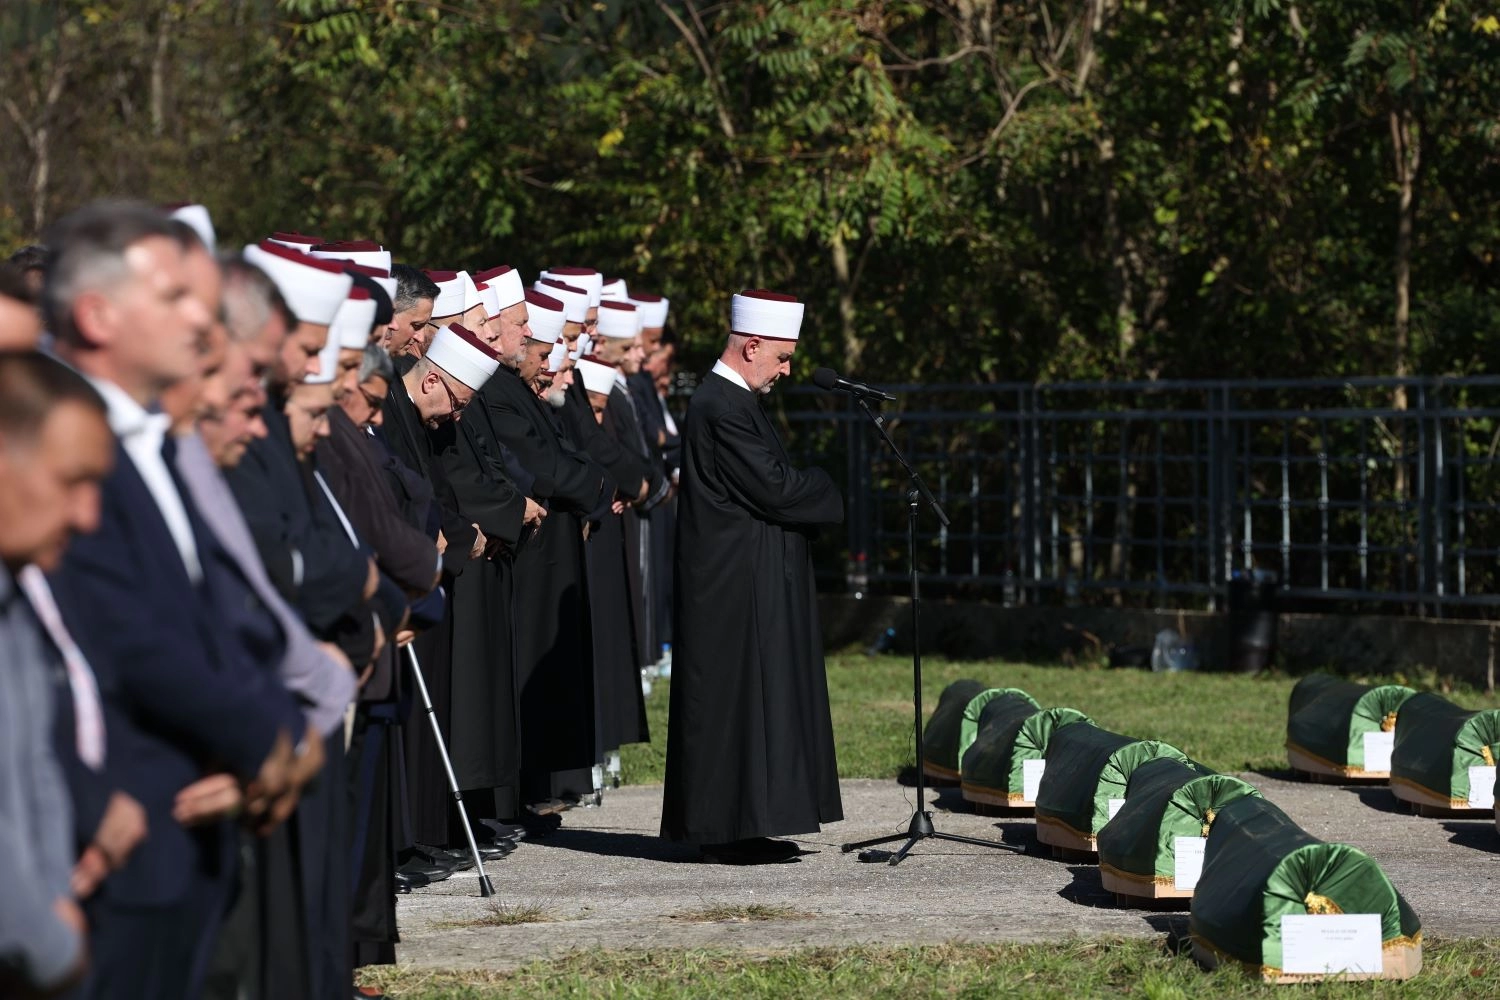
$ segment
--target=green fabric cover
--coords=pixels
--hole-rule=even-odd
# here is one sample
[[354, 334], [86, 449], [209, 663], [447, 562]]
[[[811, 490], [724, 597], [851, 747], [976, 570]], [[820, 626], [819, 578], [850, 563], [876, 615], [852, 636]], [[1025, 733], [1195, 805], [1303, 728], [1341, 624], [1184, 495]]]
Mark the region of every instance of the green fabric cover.
[[[1440, 796], [1466, 801], [1470, 795], [1468, 767], [1494, 763], [1500, 753], [1500, 710], [1471, 711], [1430, 693], [1420, 693], [1407, 700], [1398, 714], [1392, 758], [1391, 777], [1408, 780]], [[1484, 759], [1487, 749], [1491, 759]]]
[[1028, 694], [1020, 689], [1006, 688], [989, 688], [974, 696], [965, 707], [961, 722], [956, 754], [960, 772], [962, 768], [962, 761], [966, 752], [974, 742], [980, 730], [981, 715], [989, 704], [994, 703], [997, 699], [1017, 703], [1027, 708], [1030, 713], [1040, 709], [1039, 704]]
[[923, 758], [925, 762], [954, 771], [958, 769], [957, 745], [965, 708], [971, 699], [989, 686], [973, 679], [962, 679], [953, 682], [944, 689], [939, 698], [938, 705], [924, 728], [923, 747]]
[[1373, 860], [1353, 846], [1323, 843], [1298, 827], [1278, 808], [1259, 796], [1246, 796], [1227, 804], [1214, 822], [1206, 847], [1204, 866], [1191, 903], [1190, 932], [1220, 952], [1252, 965], [1282, 969], [1281, 916], [1306, 914], [1309, 893], [1328, 898], [1345, 914], [1380, 913], [1383, 941], [1416, 935], [1420, 921]]
[[1167, 756], [1142, 763], [1130, 777], [1124, 807], [1098, 834], [1097, 843], [1100, 863], [1148, 879], [1175, 876], [1175, 838], [1204, 836], [1204, 827], [1229, 803], [1246, 796], [1260, 796], [1260, 792], [1244, 781], [1226, 774], [1204, 774], [1200, 769]]
[[1167, 756], [1208, 773], [1175, 748], [1160, 741], [1134, 739], [1090, 726], [1066, 726], [1053, 734], [1047, 750], [1047, 766], [1040, 785], [1036, 802], [1036, 816], [1056, 818], [1081, 834], [1096, 835], [1109, 820], [1109, 798], [1126, 798], [1127, 784], [1134, 770], [1147, 761]]
[[1335, 765], [1364, 769], [1364, 733], [1380, 731], [1387, 714], [1396, 712], [1416, 692], [1402, 685], [1364, 685], [1338, 679], [1325, 674], [1316, 674], [1303, 679], [1295, 686], [1290, 698], [1287, 726], [1287, 741]]
[[[961, 773], [965, 783], [1018, 795], [1024, 793], [1024, 760], [1046, 760], [1048, 744], [1056, 730], [1075, 723], [1093, 724], [1087, 716], [1072, 708], [1061, 707], [1039, 710], [1029, 708], [1019, 715], [1011, 711], [1016, 703], [997, 700], [989, 704], [981, 715], [979, 735], [962, 759]], [[987, 717], [993, 709], [996, 713], [993, 719]]]

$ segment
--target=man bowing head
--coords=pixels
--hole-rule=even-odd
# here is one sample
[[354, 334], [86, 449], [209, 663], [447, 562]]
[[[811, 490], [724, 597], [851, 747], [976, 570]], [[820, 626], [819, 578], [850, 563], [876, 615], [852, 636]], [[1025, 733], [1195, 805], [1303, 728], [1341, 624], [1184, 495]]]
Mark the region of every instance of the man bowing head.
[[790, 372], [804, 307], [790, 296], [754, 289], [733, 296], [730, 332], [723, 354], [692, 398], [684, 427], [675, 569], [675, 647], [662, 836], [699, 844], [706, 861], [733, 864], [781, 863], [797, 859], [797, 845], [771, 837], [816, 832], [821, 824], [842, 819], [810, 545], [817, 525], [841, 522], [844, 508], [838, 489], [823, 469], [795, 469], [758, 400]]

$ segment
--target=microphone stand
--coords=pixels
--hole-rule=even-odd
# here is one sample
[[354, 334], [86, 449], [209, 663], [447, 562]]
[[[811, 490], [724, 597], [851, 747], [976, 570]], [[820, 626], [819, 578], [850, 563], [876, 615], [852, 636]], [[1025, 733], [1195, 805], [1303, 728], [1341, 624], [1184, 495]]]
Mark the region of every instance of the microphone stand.
[[846, 853], [905, 839], [905, 843], [889, 860], [890, 867], [899, 864], [921, 840], [932, 839], [1021, 852], [1025, 849], [1014, 845], [940, 832], [933, 825], [931, 812], [926, 809], [926, 787], [922, 758], [923, 736], [922, 679], [920, 635], [920, 594], [916, 544], [919, 507], [924, 500], [945, 528], [950, 524], [949, 519], [918, 473], [907, 460], [886, 429], [883, 417], [871, 407], [865, 393], [855, 393], [859, 406], [874, 425], [887, 446], [908, 475], [909, 484], [906, 495], [908, 506], [907, 530], [911, 616], [914, 722], [917, 805], [905, 832], [842, 845], [841, 852]]

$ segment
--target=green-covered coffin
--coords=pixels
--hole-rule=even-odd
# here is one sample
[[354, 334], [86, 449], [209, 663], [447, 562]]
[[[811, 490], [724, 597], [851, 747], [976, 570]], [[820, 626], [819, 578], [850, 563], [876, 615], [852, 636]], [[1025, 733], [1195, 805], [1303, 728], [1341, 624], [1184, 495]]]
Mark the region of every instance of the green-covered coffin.
[[1077, 723], [1093, 724], [1083, 713], [1071, 708], [1025, 709], [1018, 701], [991, 701], [981, 714], [978, 738], [961, 759], [961, 785], [963, 798], [968, 801], [997, 806], [1020, 807], [1034, 805], [1033, 800], [1025, 796], [1025, 761], [1045, 761], [1052, 734], [1063, 727]]
[[1289, 702], [1286, 745], [1290, 764], [1294, 770], [1318, 776], [1358, 779], [1385, 779], [1390, 772], [1382, 767], [1366, 768], [1366, 733], [1391, 733], [1396, 726], [1399, 708], [1416, 692], [1402, 685], [1364, 685], [1342, 680], [1325, 674], [1315, 674], [1300, 681], [1293, 689]]
[[972, 697], [965, 707], [960, 726], [955, 758], [961, 777], [963, 756], [975, 741], [982, 726], [982, 717], [988, 706], [1003, 702], [1006, 706], [1023, 707], [1033, 712], [1041, 707], [1027, 692], [1011, 688], [989, 688]]
[[924, 729], [922, 753], [924, 773], [930, 778], [942, 781], [956, 782], [958, 778], [958, 765], [957, 746], [965, 708], [974, 697], [987, 689], [987, 685], [973, 679], [961, 679], [949, 684], [940, 695], [938, 703]]
[[1176, 855], [1177, 837], [1206, 838], [1219, 812], [1228, 804], [1243, 797], [1261, 795], [1253, 786], [1235, 777], [1215, 773], [1205, 774], [1199, 768], [1165, 756], [1141, 764], [1130, 777], [1124, 807], [1098, 832], [1097, 843], [1102, 882], [1107, 891], [1150, 898], [1190, 898], [1194, 891], [1190, 884], [1180, 887], [1177, 878]]
[[1397, 720], [1390, 781], [1392, 792], [1400, 799], [1433, 808], [1490, 812], [1494, 783], [1494, 772], [1477, 772], [1485, 784], [1471, 788], [1471, 767], [1493, 768], [1500, 749], [1500, 710], [1469, 711], [1429, 692], [1410, 697], [1403, 705]]
[[1417, 917], [1373, 860], [1353, 846], [1324, 843], [1299, 828], [1280, 809], [1259, 796], [1246, 796], [1227, 804], [1218, 815], [1209, 834], [1204, 865], [1191, 906], [1190, 927], [1196, 956], [1208, 966], [1234, 960], [1267, 980], [1286, 982], [1326, 977], [1285, 973], [1281, 917], [1288, 915], [1325, 914], [1377, 914], [1380, 918], [1382, 949], [1382, 978], [1405, 978], [1418, 972], [1421, 964], [1420, 925]]
[[1036, 802], [1037, 837], [1040, 842], [1068, 850], [1090, 852], [1096, 849], [1095, 838], [1110, 818], [1110, 799], [1126, 799], [1127, 785], [1135, 769], [1149, 760], [1166, 757], [1201, 769], [1177, 749], [1160, 741], [1134, 739], [1090, 726], [1071, 725], [1055, 731], [1048, 746], [1046, 769], [1040, 784]]

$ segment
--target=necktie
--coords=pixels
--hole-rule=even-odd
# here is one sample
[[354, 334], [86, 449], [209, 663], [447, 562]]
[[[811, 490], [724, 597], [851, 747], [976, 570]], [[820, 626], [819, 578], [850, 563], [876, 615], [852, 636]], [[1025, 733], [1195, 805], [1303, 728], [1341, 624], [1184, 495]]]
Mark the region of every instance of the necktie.
[[28, 565], [18, 573], [18, 581], [43, 627], [61, 655], [66, 669], [74, 706], [77, 751], [80, 759], [92, 770], [102, 770], [105, 760], [105, 729], [99, 693], [93, 672], [65, 626], [44, 575], [37, 567]]

